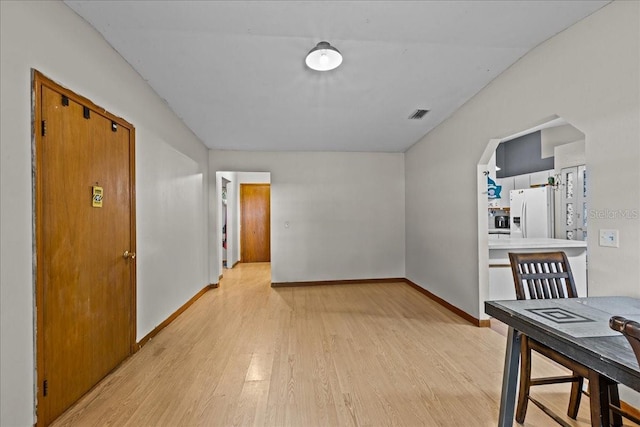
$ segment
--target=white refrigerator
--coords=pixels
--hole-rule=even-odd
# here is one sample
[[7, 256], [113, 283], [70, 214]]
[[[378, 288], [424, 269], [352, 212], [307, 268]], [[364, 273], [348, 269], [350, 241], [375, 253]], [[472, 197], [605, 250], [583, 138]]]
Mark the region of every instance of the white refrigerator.
[[554, 238], [554, 195], [552, 187], [543, 186], [528, 189], [510, 190], [510, 232], [511, 238]]

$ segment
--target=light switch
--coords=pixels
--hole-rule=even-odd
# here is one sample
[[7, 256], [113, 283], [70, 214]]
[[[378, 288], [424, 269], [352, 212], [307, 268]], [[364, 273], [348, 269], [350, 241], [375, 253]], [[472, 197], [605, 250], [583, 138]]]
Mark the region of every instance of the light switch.
[[599, 232], [599, 245], [605, 247], [619, 247], [619, 231], [616, 229], [601, 229]]

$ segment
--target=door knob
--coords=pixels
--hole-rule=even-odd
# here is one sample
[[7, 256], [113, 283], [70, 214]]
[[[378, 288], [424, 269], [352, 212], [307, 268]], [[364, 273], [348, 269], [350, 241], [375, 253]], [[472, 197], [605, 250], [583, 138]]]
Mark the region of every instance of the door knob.
[[123, 258], [128, 259], [134, 260], [136, 256], [135, 252], [133, 252], [125, 251], [123, 254]]

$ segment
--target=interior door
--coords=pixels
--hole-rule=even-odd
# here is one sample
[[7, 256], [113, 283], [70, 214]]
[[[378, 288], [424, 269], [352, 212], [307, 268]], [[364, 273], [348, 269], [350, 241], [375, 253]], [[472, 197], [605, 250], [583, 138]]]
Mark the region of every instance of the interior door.
[[121, 119], [116, 119], [86, 100], [36, 74], [35, 83], [36, 113], [36, 163], [36, 213], [38, 350], [38, 425], [47, 425], [62, 413], [132, 352], [135, 341], [135, 264], [135, 243], [133, 181], [133, 128]]
[[270, 262], [270, 184], [240, 184], [240, 205], [241, 227], [241, 254], [242, 262]]

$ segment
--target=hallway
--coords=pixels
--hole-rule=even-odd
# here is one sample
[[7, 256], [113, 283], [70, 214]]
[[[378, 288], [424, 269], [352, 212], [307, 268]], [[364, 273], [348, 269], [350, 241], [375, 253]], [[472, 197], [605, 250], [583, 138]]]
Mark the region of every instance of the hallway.
[[[207, 292], [186, 311], [105, 379], [57, 421], [56, 426], [116, 425], [121, 426], [341, 426], [352, 425], [381, 426], [496, 426], [504, 352], [505, 338], [494, 330], [474, 327], [403, 283], [359, 284], [281, 288], [270, 288], [270, 263], [240, 264], [226, 272], [219, 288]], [[564, 413], [569, 398], [562, 386], [536, 395], [559, 412]], [[531, 404], [525, 426], [548, 426], [551, 420]], [[589, 426], [588, 401], [585, 397], [576, 426]], [[558, 373], [556, 368], [541, 360], [533, 360], [538, 373]]]

